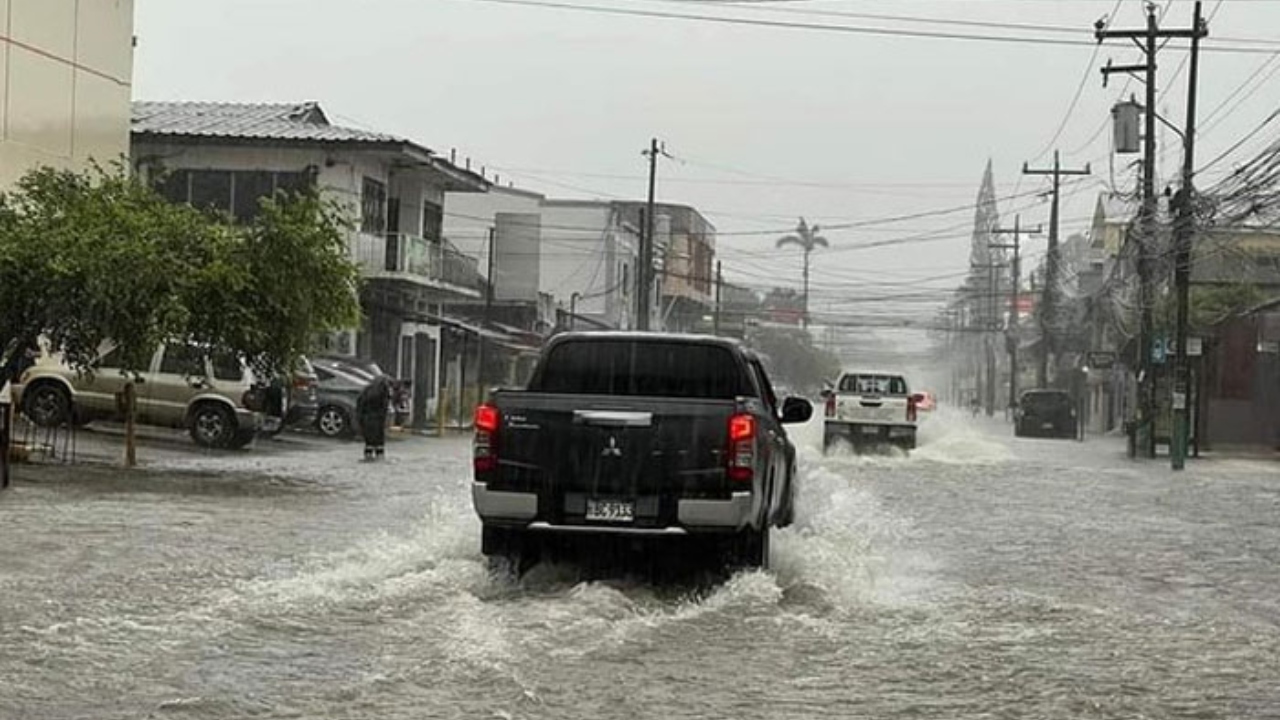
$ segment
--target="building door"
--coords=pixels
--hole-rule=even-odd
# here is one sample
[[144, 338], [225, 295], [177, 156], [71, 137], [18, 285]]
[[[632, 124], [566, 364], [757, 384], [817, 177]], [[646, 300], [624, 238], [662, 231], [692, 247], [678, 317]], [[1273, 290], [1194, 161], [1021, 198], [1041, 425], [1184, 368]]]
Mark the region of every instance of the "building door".
[[402, 257], [407, 249], [402, 247], [399, 235], [400, 217], [400, 198], [393, 197], [388, 199], [386, 227], [386, 248], [385, 269], [390, 272], [403, 271], [405, 263]]
[[416, 427], [425, 427], [431, 423], [431, 402], [435, 399], [437, 390], [436, 371], [438, 345], [435, 339], [426, 333], [418, 333], [415, 337], [415, 373], [413, 379], [413, 422]]

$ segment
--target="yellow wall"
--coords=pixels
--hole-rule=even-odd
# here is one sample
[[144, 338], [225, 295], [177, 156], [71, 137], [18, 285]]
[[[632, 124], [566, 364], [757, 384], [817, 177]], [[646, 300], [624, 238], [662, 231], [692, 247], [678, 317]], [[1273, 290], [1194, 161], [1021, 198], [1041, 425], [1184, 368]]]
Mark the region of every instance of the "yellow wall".
[[133, 0], [0, 0], [0, 190], [5, 188], [32, 167], [40, 165], [83, 168], [93, 159], [106, 166], [128, 154], [133, 50]]

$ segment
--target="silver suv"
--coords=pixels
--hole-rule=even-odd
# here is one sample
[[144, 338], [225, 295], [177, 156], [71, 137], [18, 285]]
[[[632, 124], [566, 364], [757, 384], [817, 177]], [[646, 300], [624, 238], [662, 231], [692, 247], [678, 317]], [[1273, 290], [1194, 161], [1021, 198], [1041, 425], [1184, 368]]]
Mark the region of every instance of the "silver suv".
[[[262, 425], [264, 390], [249, 367], [237, 356], [209, 352], [195, 345], [169, 342], [156, 349], [147, 371], [140, 373], [136, 387], [137, 420], [144, 424], [188, 429], [193, 440], [204, 447], [242, 447], [251, 442]], [[15, 401], [31, 421], [44, 427], [68, 423], [83, 424], [94, 420], [120, 418], [119, 395], [128, 381], [114, 348], [97, 360], [93, 374], [79, 374], [62, 361], [60, 354], [45, 349], [20, 378]]]

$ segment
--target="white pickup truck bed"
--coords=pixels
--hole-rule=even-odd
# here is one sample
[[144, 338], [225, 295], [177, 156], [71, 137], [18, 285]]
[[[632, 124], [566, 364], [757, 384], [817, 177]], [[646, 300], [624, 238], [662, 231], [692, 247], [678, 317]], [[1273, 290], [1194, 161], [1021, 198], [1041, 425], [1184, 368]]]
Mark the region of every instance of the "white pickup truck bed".
[[849, 372], [843, 374], [827, 398], [824, 428], [824, 451], [842, 440], [855, 448], [883, 445], [895, 446], [910, 450], [916, 447], [918, 397], [911, 394], [905, 378], [899, 374], [872, 372]]

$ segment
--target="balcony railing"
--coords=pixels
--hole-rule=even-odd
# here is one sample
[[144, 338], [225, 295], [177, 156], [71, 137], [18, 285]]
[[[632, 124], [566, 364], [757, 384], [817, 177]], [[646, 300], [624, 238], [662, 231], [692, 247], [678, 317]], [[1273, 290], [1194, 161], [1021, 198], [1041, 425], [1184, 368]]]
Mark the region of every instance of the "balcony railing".
[[375, 235], [360, 233], [356, 241], [356, 260], [366, 274], [374, 276], [404, 275], [483, 292], [485, 282], [479, 271], [479, 259], [460, 252], [446, 240], [437, 242], [422, 237], [404, 234]]

